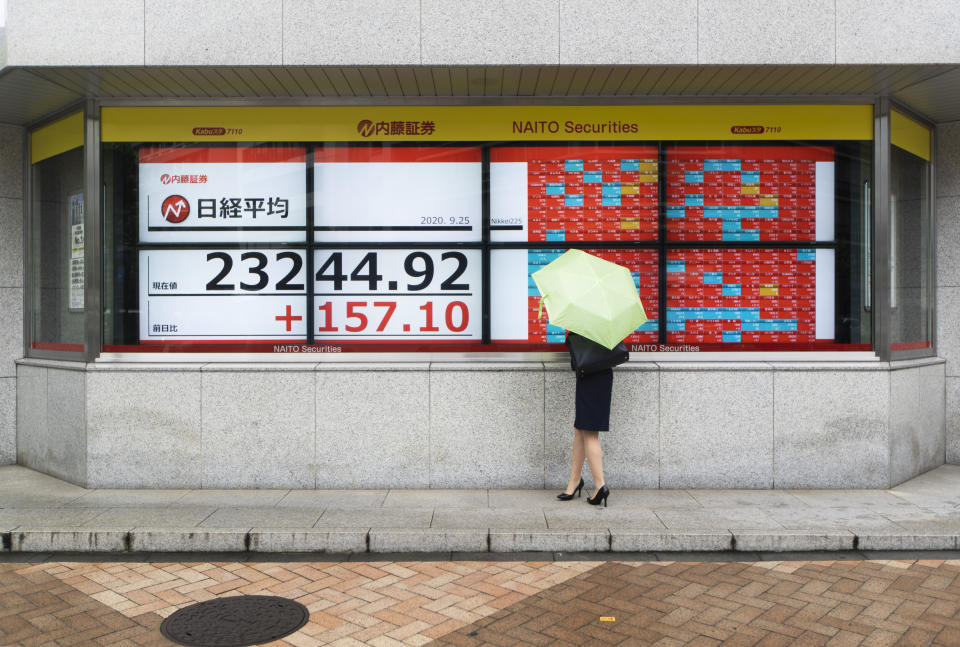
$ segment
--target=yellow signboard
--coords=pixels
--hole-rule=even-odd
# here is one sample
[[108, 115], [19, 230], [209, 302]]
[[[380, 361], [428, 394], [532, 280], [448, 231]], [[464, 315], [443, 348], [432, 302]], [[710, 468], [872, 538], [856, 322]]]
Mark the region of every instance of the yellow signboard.
[[340, 107], [318, 106], [266, 107], [107, 107], [102, 109], [102, 141], [110, 142], [310, 141], [356, 142], [505, 141], [623, 141], [652, 140], [778, 141], [791, 140], [871, 140], [873, 136], [873, 109], [871, 105], [648, 105], [640, 106], [362, 106]]
[[920, 123], [895, 110], [891, 110], [890, 122], [891, 140], [892, 144], [917, 156], [929, 162], [931, 158], [931, 132], [927, 127]]
[[78, 112], [39, 128], [31, 132], [31, 163], [35, 163], [73, 149], [82, 146], [84, 141], [84, 121], [82, 112]]

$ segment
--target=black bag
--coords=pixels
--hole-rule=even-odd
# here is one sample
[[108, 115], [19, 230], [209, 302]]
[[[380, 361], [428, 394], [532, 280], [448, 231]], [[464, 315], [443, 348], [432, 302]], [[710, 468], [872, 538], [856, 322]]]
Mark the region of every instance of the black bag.
[[621, 342], [611, 350], [598, 343], [573, 332], [569, 332], [565, 342], [570, 351], [571, 359], [571, 367], [575, 372], [578, 378], [620, 365], [629, 359], [629, 353], [624, 342]]

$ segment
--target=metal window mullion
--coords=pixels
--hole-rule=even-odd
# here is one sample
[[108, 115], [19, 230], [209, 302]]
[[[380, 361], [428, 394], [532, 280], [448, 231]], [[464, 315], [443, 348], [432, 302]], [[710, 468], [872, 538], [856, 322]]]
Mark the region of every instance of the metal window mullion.
[[667, 220], [666, 216], [667, 188], [667, 172], [666, 145], [661, 140], [658, 144], [658, 244], [657, 250], [658, 284], [658, 343], [662, 345], [667, 343], [667, 277]]
[[938, 353], [937, 338], [937, 261], [937, 252], [938, 246], [937, 233], [938, 229], [937, 222], [936, 182], [937, 146], [937, 127], [932, 127], [931, 132], [931, 160], [928, 164], [928, 170], [929, 180], [926, 187], [929, 207], [929, 230], [927, 238], [929, 249], [926, 260], [929, 274], [929, 281], [926, 292], [929, 303], [928, 338], [930, 342], [930, 354], [934, 356]]
[[315, 235], [314, 231], [315, 219], [315, 181], [314, 154], [317, 144], [307, 144], [306, 157], [306, 203], [305, 262], [306, 276], [304, 281], [306, 310], [305, 315], [305, 321], [306, 331], [305, 340], [307, 344], [311, 345], [315, 344], [315, 310], [314, 287], [314, 263]]
[[873, 217], [873, 297], [874, 315], [873, 322], [875, 350], [882, 361], [889, 361], [891, 356], [890, 343], [891, 336], [890, 287], [889, 265], [890, 261], [890, 238], [893, 233], [890, 228], [890, 188], [891, 184], [890, 171], [890, 106], [888, 98], [880, 98], [876, 105], [874, 148], [874, 196], [872, 201], [874, 210]]
[[102, 189], [100, 159], [100, 129], [99, 106], [91, 99], [85, 106], [84, 115], [84, 256], [84, 359], [90, 363], [100, 354], [102, 346], [102, 319], [103, 315], [102, 302], [102, 225]]
[[34, 255], [33, 250], [35, 242], [33, 233], [35, 216], [33, 206], [34, 181], [32, 163], [32, 138], [29, 130], [25, 128], [23, 132], [23, 158], [22, 162], [23, 206], [22, 210], [23, 224], [22, 285], [24, 289], [22, 302], [24, 310], [24, 315], [22, 321], [22, 356], [27, 357], [31, 355], [30, 351], [34, 337], [35, 328], [33, 324], [35, 307], [34, 291], [39, 281], [34, 269]]
[[491, 275], [490, 258], [491, 254], [490, 241], [491, 236], [490, 229], [490, 146], [481, 147], [481, 224], [482, 228], [481, 245], [481, 344], [491, 344], [491, 290], [490, 279]]

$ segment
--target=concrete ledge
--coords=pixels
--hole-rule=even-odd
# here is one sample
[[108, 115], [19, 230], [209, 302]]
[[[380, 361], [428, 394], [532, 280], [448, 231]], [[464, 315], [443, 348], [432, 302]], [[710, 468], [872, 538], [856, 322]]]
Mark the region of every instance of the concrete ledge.
[[651, 532], [626, 530], [518, 529], [514, 530], [397, 528], [253, 529], [137, 528], [130, 531], [118, 528], [37, 528], [19, 529], [0, 534], [3, 553], [145, 554], [150, 553], [271, 554], [383, 555], [388, 554], [450, 554], [473, 555], [477, 560], [488, 554], [494, 560], [496, 555], [533, 553], [649, 555], [651, 560], [662, 559], [653, 554], [728, 555], [730, 559], [750, 553], [782, 554], [805, 553], [829, 553], [855, 555], [862, 551], [960, 551], [960, 535], [947, 533], [879, 533], [859, 535], [845, 531], [822, 531]]
[[[616, 367], [616, 372], [657, 372], [659, 368], [656, 362], [647, 360], [638, 360], [632, 359]], [[564, 356], [558, 361], [552, 361], [544, 362], [543, 366], [545, 372], [556, 373], [571, 373], [569, 356]]]
[[489, 547], [490, 552], [516, 552], [539, 551], [564, 552], [608, 552], [610, 548], [610, 530], [574, 530], [560, 529], [558, 530], [537, 530], [491, 531]]
[[937, 365], [942, 364], [946, 365], [946, 359], [939, 357], [927, 357], [925, 358], [921, 358], [905, 360], [898, 360], [889, 362], [890, 370], [893, 371], [921, 367]]
[[247, 550], [248, 529], [210, 529], [188, 528], [151, 528], [137, 527], [130, 532], [129, 550], [133, 552], [243, 552]]
[[819, 362], [798, 360], [793, 362], [777, 361], [769, 363], [776, 372], [825, 372], [848, 371], [860, 372], [867, 371], [890, 371], [890, 366], [888, 362], [874, 361], [823, 361]]
[[734, 550], [745, 552], [771, 552], [855, 550], [854, 541], [856, 536], [852, 533], [844, 531], [813, 532], [801, 531], [794, 532], [786, 531], [735, 531], [734, 536]]
[[64, 370], [81, 371], [89, 371], [95, 366], [81, 361], [75, 362], [71, 361], [30, 358], [20, 358], [14, 360], [14, 364], [21, 366], [31, 366], [41, 368], [48, 368]]
[[259, 363], [214, 363], [201, 365], [199, 369], [202, 373], [213, 372], [254, 372], [258, 373], [283, 371], [292, 372], [315, 372], [317, 365], [312, 363], [276, 362], [272, 361]]
[[479, 552], [488, 550], [488, 539], [486, 529], [463, 530], [459, 529], [428, 529], [374, 528], [369, 531], [369, 552], [374, 553], [399, 552]]
[[771, 363], [758, 361], [722, 361], [700, 362], [674, 362], [668, 361], [657, 361], [656, 365], [661, 372], [695, 372], [720, 371], [724, 372], [739, 371], [770, 371], [775, 370]]
[[681, 552], [724, 551], [731, 550], [733, 536], [730, 532], [710, 533], [682, 532], [670, 533], [635, 532], [627, 530], [620, 530], [612, 529], [610, 550], [614, 552]]
[[342, 528], [295, 530], [282, 530], [254, 528], [249, 532], [249, 550], [253, 552], [266, 553], [289, 552], [354, 553], [367, 552], [368, 533], [366, 529]]
[[431, 372], [445, 371], [466, 372], [489, 371], [530, 371], [541, 372], [545, 369], [543, 363], [538, 361], [526, 361], [520, 360], [513, 362], [498, 360], [477, 360], [473, 361], [452, 361], [446, 362], [434, 361], [429, 364]]
[[858, 535], [857, 550], [953, 550], [960, 546], [960, 538], [955, 534], [866, 534]]
[[124, 552], [127, 548], [127, 531], [123, 529], [108, 530], [93, 528], [71, 528], [67, 529], [41, 528], [23, 528], [10, 533], [11, 544], [10, 550], [14, 552]]

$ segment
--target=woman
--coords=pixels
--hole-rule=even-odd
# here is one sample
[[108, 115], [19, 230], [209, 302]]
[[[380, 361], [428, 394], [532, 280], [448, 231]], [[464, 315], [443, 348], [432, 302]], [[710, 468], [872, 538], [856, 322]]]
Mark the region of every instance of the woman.
[[602, 462], [602, 451], [599, 439], [599, 431], [609, 431], [609, 422], [613, 377], [613, 369], [606, 369], [601, 371], [577, 378], [576, 387], [574, 433], [570, 479], [564, 492], [556, 496], [559, 500], [566, 501], [572, 499], [574, 495], [580, 496], [584, 483], [581, 473], [585, 457], [588, 463], [594, 482], [595, 489], [592, 497], [588, 497], [587, 502], [593, 505], [598, 505], [602, 502], [606, 508], [610, 491], [604, 480]]

